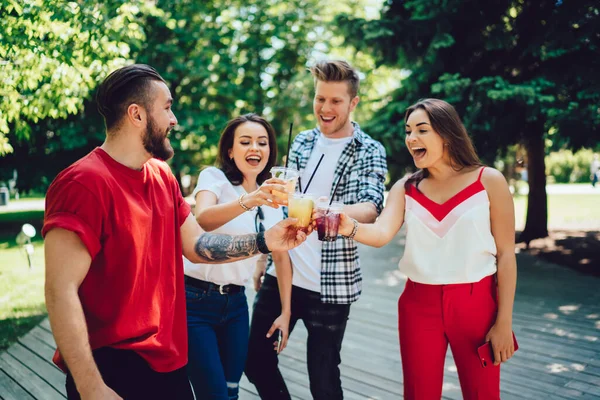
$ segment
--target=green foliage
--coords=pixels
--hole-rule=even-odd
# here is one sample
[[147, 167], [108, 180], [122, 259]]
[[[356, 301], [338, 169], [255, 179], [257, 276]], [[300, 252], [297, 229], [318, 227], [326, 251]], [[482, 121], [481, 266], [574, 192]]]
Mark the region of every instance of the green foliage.
[[[126, 63], [139, 62], [152, 64], [167, 80], [175, 98], [174, 111], [180, 123], [170, 138], [176, 152], [172, 165], [175, 174], [195, 173], [204, 165], [213, 163], [220, 134], [227, 120], [242, 113], [253, 112], [264, 114], [276, 127], [280, 158], [286, 148], [289, 123], [294, 121], [294, 133], [311, 128], [315, 123], [312, 113], [313, 80], [305, 67], [316, 59], [340, 57], [348, 60], [364, 72], [361, 87], [361, 103], [355, 115], [360, 122], [369, 120], [371, 115], [390, 101], [389, 89], [399, 86], [400, 75], [397, 69], [376, 65], [371, 55], [345, 47], [333, 24], [336, 14], [343, 11], [369, 20], [378, 17], [379, 2], [364, 0], [332, 1], [326, 9], [316, 0], [296, 0], [284, 3], [274, 0], [150, 1], [146, 0], [97, 2], [89, 0], [72, 3], [57, 1], [27, 0], [19, 10], [0, 7], [0, 17], [7, 17], [10, 23], [0, 28], [0, 33], [18, 26], [40, 26], [39, 31], [22, 33], [31, 36], [30, 46], [24, 46], [18, 35], [2, 41], [2, 48], [12, 52], [9, 58], [14, 77], [13, 83], [0, 86], [0, 90], [11, 93], [30, 105], [33, 99], [45, 103], [45, 110], [7, 103], [0, 105], [0, 115], [12, 114], [0, 142], [12, 147], [12, 153], [0, 159], [0, 180], [9, 178], [15, 168], [19, 173], [18, 186], [21, 191], [44, 190], [59, 171], [101, 143], [104, 138], [104, 127], [93, 100], [95, 88], [109, 71]], [[32, 70], [22, 70], [20, 58], [25, 57], [33, 53]], [[67, 80], [53, 80], [56, 71], [66, 71]], [[22, 81], [37, 83], [27, 91]]]
[[0, 26], [0, 98], [0, 156], [14, 150], [6, 137], [10, 132], [13, 138], [29, 139], [36, 124], [47, 118], [53, 119], [64, 118], [77, 113], [83, 109], [84, 101], [97, 84], [98, 77], [117, 67], [125, 64], [130, 56], [130, 44], [144, 40], [143, 28], [136, 23], [136, 16], [145, 2], [138, 0], [131, 1], [124, 4], [114, 1], [101, 4], [95, 1], [87, 0], [68, 2], [57, 0], [5, 0], [0, 3], [0, 18], [3, 22]]
[[[600, 116], [596, 108], [600, 100], [600, 80], [597, 73], [600, 67], [600, 9], [597, 2], [590, 0], [574, 2], [504, 0], [491, 2], [464, 0], [427, 1], [423, 0], [388, 1], [383, 10], [381, 19], [369, 21], [346, 14], [336, 19], [345, 32], [346, 42], [361, 51], [373, 53], [378, 64], [410, 70], [410, 75], [393, 94], [393, 99], [382, 113], [378, 113], [367, 128], [383, 140], [391, 153], [403, 148], [403, 135], [397, 133], [407, 106], [424, 97], [440, 97], [455, 105], [473, 137], [478, 151], [488, 163], [494, 160], [498, 150], [552, 130], [555, 142], [572, 147], [590, 146], [598, 135]], [[412, 162], [406, 156], [390, 160], [391, 168], [399, 171]], [[590, 62], [572, 62], [585, 59]]]
[[550, 153], [546, 158], [546, 171], [547, 175], [552, 175], [557, 183], [582, 183], [590, 181], [590, 167], [593, 157], [593, 151], [590, 149], [582, 149], [574, 153], [570, 150], [563, 149], [559, 151]]

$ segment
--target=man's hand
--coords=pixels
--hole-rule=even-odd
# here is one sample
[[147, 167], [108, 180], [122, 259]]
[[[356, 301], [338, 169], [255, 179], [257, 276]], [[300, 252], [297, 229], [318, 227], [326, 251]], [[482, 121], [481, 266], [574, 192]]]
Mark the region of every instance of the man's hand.
[[[276, 337], [274, 343], [274, 349], [279, 355], [287, 345], [289, 334], [289, 329], [290, 313], [282, 313], [273, 323], [266, 336], [269, 338], [278, 330], [279, 330], [281, 334], [281, 338]], [[281, 340], [281, 343], [278, 341]]]
[[[265, 232], [265, 240], [268, 248], [272, 251], [286, 251], [294, 248], [298, 246], [306, 240], [307, 234], [302, 231], [295, 229], [294, 224], [296, 224], [298, 220], [294, 218], [287, 218], [266, 231]], [[309, 233], [313, 230], [309, 227]]]
[[263, 254], [259, 259], [256, 264], [255, 270], [253, 276], [253, 282], [255, 291], [258, 292], [262, 286], [262, 282], [266, 272], [267, 262], [267, 255]]

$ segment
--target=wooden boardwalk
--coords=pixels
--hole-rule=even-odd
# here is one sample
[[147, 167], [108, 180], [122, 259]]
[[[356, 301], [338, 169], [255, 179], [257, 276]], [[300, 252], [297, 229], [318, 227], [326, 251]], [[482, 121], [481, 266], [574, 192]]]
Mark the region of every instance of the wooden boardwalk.
[[[544, 263], [530, 256], [519, 255], [519, 278], [514, 317], [514, 329], [521, 347], [513, 359], [502, 367], [502, 399], [559, 399], [600, 400], [600, 279], [581, 275], [571, 270]], [[397, 319], [396, 302], [406, 280], [397, 272], [397, 264], [402, 250], [403, 238], [400, 234], [394, 242], [382, 249], [361, 248], [364, 279], [363, 297], [352, 306], [348, 326], [343, 344], [341, 370], [345, 399], [402, 399], [402, 373], [396, 324]], [[65, 399], [64, 375], [50, 362], [55, 345], [47, 319], [0, 355], [0, 400]], [[307, 333], [302, 324], [298, 324], [291, 337], [288, 347], [280, 358], [280, 365], [294, 399], [310, 399], [306, 366], [305, 342]], [[462, 399], [458, 378], [450, 351], [447, 353], [443, 399]], [[240, 396], [241, 400], [259, 399], [254, 389], [244, 376]], [[248, 289], [249, 299], [253, 299], [253, 289]]]

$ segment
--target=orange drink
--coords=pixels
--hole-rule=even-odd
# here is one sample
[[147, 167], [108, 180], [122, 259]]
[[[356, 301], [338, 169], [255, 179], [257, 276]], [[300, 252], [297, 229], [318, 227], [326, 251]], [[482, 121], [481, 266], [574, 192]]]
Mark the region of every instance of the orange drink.
[[296, 169], [283, 167], [273, 167], [270, 171], [273, 178], [277, 178], [286, 181], [286, 193], [274, 190], [272, 193], [277, 198], [284, 200], [288, 200], [288, 195], [296, 191], [296, 184], [298, 180], [299, 173]]
[[288, 205], [289, 217], [299, 219], [295, 226], [299, 230], [307, 232], [311, 222], [314, 203], [314, 196], [309, 194], [294, 193], [289, 195], [288, 200]]

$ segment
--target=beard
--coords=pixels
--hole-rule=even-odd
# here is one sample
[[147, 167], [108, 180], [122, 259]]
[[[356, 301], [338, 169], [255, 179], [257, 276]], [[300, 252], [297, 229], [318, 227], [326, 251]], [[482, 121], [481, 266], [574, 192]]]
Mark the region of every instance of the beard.
[[173, 157], [174, 151], [167, 137], [168, 131], [171, 129], [167, 128], [166, 130], [162, 131], [158, 128], [153, 118], [150, 115], [147, 122], [146, 130], [143, 137], [143, 143], [145, 150], [155, 158], [166, 161]]

